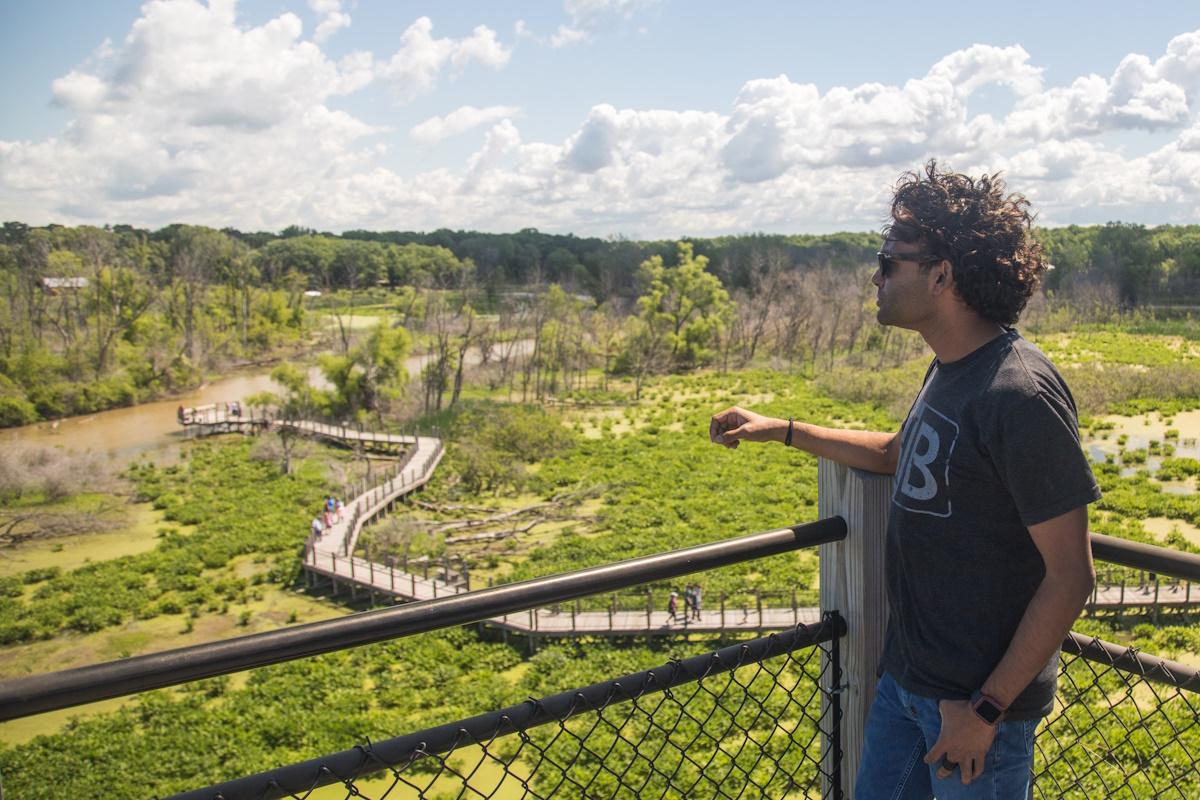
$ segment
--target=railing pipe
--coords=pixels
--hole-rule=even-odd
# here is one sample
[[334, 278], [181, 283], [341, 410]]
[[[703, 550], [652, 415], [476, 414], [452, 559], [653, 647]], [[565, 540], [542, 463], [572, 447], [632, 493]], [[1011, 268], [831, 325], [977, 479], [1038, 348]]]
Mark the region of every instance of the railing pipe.
[[319, 654], [477, 622], [509, 613], [657, 581], [844, 539], [848, 530], [842, 517], [832, 517], [818, 521], [488, 589], [350, 615], [232, 639], [0, 682], [0, 720], [7, 720]]
[[1096, 533], [1092, 533], [1091, 538], [1092, 553], [1095, 559], [1185, 580], [1200, 581], [1200, 555], [1193, 554]]
[[1061, 646], [1064, 651], [1077, 654], [1101, 663], [1110, 664], [1117, 669], [1138, 675], [1147, 680], [1161, 683], [1192, 692], [1200, 692], [1200, 673], [1193, 667], [1179, 662], [1140, 652], [1135, 649], [1108, 642], [1083, 634], [1070, 631]]

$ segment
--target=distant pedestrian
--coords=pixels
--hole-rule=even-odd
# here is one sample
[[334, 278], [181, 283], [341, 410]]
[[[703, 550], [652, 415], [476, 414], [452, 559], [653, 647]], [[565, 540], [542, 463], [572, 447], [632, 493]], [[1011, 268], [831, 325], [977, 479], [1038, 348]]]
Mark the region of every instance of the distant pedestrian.
[[177, 419], [180, 425], [185, 423], [185, 411], [184, 406], [180, 405], [177, 410]]
[[311, 524], [311, 528], [313, 536], [318, 539], [322, 537], [324, 531], [324, 527], [320, 518], [321, 517], [314, 517]]
[[699, 621], [701, 618], [701, 587], [698, 583], [693, 585], [692, 600], [692, 607], [695, 620]]
[[685, 619], [689, 621], [692, 617], [694, 605], [693, 585], [691, 584], [686, 585], [684, 590], [685, 612]]
[[678, 595], [675, 591], [671, 591], [669, 594], [667, 606], [668, 619], [671, 623], [677, 620], [678, 604]]
[[343, 521], [344, 517], [344, 511], [345, 507], [343, 501], [339, 498], [335, 499], [336, 513], [336, 518], [339, 523]]
[[332, 497], [326, 495], [323, 507], [323, 516], [325, 528], [327, 530], [332, 527], [334, 519], [334, 502]]

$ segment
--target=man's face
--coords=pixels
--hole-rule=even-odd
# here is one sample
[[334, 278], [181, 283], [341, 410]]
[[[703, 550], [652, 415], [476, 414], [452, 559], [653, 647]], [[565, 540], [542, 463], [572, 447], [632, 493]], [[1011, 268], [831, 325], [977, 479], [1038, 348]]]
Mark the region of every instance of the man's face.
[[935, 259], [920, 243], [908, 243], [890, 238], [885, 241], [879, 254], [879, 265], [871, 280], [877, 288], [877, 319], [882, 324], [919, 330], [920, 324], [934, 311], [929, 286], [930, 271], [927, 266]]

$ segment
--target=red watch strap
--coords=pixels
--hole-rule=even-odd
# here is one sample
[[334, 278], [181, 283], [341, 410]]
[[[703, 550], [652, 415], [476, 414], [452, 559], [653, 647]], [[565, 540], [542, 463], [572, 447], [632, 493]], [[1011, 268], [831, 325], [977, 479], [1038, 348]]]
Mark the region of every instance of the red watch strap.
[[995, 726], [1006, 716], [1008, 708], [993, 697], [978, 692], [971, 698], [971, 707], [975, 714], [983, 721], [989, 725]]

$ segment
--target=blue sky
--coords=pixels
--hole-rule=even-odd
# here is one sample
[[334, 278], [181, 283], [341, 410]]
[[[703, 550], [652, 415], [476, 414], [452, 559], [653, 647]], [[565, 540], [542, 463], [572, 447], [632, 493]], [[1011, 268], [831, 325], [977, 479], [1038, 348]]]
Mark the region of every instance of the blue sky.
[[469, 228], [502, 231], [528, 227], [581, 234], [662, 237], [759, 231], [814, 232], [879, 228], [888, 185], [931, 156], [965, 172], [1005, 171], [1011, 187], [1032, 197], [1045, 224], [1197, 221], [1200, 199], [1200, 10], [1194, 2], [1157, 3], [1135, 11], [1126, 3], [913, 4], [635, 0], [443, 3], [325, 0], [157, 0], [148, 3], [60, 1], [0, 4], [0, 101], [0, 218], [31, 222], [165, 224], [176, 221], [274, 231], [294, 222], [325, 230]]

